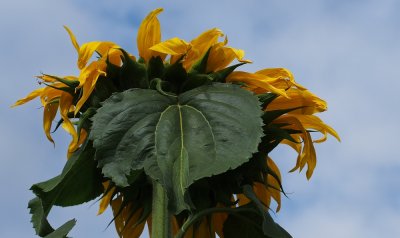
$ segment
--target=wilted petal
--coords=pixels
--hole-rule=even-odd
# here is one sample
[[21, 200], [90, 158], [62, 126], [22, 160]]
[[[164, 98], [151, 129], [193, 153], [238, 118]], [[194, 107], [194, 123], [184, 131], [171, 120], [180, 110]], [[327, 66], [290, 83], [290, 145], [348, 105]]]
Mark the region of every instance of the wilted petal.
[[310, 133], [306, 129], [299, 119], [296, 116], [298, 115], [284, 115], [273, 121], [274, 123], [281, 124], [287, 124], [289, 125], [284, 127], [288, 129], [298, 130], [299, 132], [297, 135], [301, 137], [303, 145], [300, 155], [296, 162], [296, 166], [290, 171], [292, 172], [298, 169], [301, 171], [307, 164], [307, 168], [306, 175], [307, 179], [310, 179], [314, 170], [316, 166], [316, 154], [315, 150]]
[[80, 84], [82, 88], [83, 91], [82, 96], [79, 100], [76, 105], [75, 114], [78, 113], [81, 108], [93, 91], [95, 87], [97, 80], [100, 76], [105, 76], [106, 64], [103, 60], [98, 60], [100, 61], [95, 61], [81, 71], [81, 73], [79, 77]]
[[274, 177], [272, 175], [268, 174], [265, 180], [265, 184], [267, 187], [267, 194], [275, 200], [277, 204], [276, 212], [280, 211], [281, 205], [281, 195], [280, 184], [282, 180], [280, 171], [278, 167], [270, 157], [266, 159], [268, 170], [271, 171], [278, 177], [279, 181]]
[[318, 143], [326, 141], [327, 137], [328, 133], [329, 134], [333, 136], [340, 142], [340, 138], [337, 132], [331, 127], [324, 123], [321, 119], [314, 115], [296, 115], [297, 119], [302, 123], [305, 128], [315, 130], [323, 134], [323, 137], [313, 141], [317, 143]]
[[58, 110], [59, 102], [58, 100], [55, 101], [47, 103], [44, 107], [43, 116], [43, 126], [45, 133], [45, 134], [49, 141], [51, 141], [54, 145], [54, 141], [52, 138], [50, 133], [51, 131], [51, 126], [54, 119], [56, 115]]
[[68, 159], [72, 154], [78, 147], [78, 142], [79, 140], [78, 135], [75, 128], [73, 124], [70, 120], [68, 115], [71, 111], [71, 107], [73, 102], [73, 97], [70, 93], [62, 92], [60, 99], [59, 106], [60, 104], [60, 114], [63, 121], [62, 127], [72, 136], [72, 140], [68, 148]]

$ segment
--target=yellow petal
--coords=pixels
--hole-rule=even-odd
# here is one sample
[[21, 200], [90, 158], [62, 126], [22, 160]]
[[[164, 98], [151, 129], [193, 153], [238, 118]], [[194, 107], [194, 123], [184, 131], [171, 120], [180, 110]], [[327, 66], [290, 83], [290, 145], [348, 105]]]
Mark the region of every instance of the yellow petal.
[[82, 96], [79, 100], [76, 105], [75, 112], [75, 114], [78, 113], [81, 108], [89, 97], [93, 91], [95, 87], [97, 81], [100, 76], [105, 76], [106, 64], [103, 60], [98, 60], [100, 61], [95, 61], [93, 62], [81, 71], [81, 73], [79, 77], [80, 85], [82, 85]]
[[333, 136], [339, 141], [341, 141], [339, 136], [337, 132], [331, 127], [323, 122], [321, 119], [314, 115], [296, 115], [296, 118], [302, 123], [304, 127], [308, 129], [312, 129], [318, 131], [323, 134], [323, 137], [313, 141], [317, 143], [318, 143], [326, 141], [327, 137], [327, 133]]
[[51, 131], [51, 126], [54, 119], [56, 115], [58, 110], [59, 102], [57, 101], [53, 101], [55, 102], [51, 102], [47, 103], [44, 107], [43, 116], [43, 126], [46, 136], [50, 142], [51, 141], [54, 145], [54, 141], [52, 138], [50, 133]]
[[240, 61], [249, 62], [251, 61], [243, 60], [244, 55], [244, 51], [243, 50], [225, 46], [220, 43], [211, 48], [210, 54], [207, 63], [207, 72], [214, 72], [222, 69], [228, 66], [233, 60], [237, 59]]
[[288, 97], [285, 91], [281, 89], [279, 89], [273, 86], [269, 83], [268, 82], [263, 75], [259, 74], [255, 74], [242, 71], [234, 71], [227, 77], [226, 81], [229, 82], [241, 82], [245, 83], [250, 86], [255, 86], [263, 89], [267, 92], [271, 92], [286, 97]]
[[78, 53], [79, 55], [79, 48], [80, 50], [79, 44], [78, 44], [75, 36], [71, 30], [66, 26], [64, 26], [64, 27], [68, 33], [70, 37], [72, 43], [74, 47]]
[[45, 89], [45, 87], [41, 88], [40, 88], [33, 91], [24, 98], [20, 99], [16, 102], [15, 103], [15, 104], [11, 106], [14, 107], [15, 107], [26, 103], [41, 95], [42, 95], [42, 94]]
[[288, 113], [290, 114], [305, 114], [309, 115], [314, 113], [326, 111], [327, 107], [326, 102], [318, 97], [307, 90], [300, 90], [296, 88], [291, 88], [285, 92], [289, 97], [278, 97], [269, 104], [266, 109], [267, 111], [272, 110], [280, 110], [296, 108], [301, 107]]
[[104, 191], [105, 193], [99, 205], [98, 215], [102, 214], [107, 208], [109, 205], [111, 201], [113, 194], [114, 196], [115, 187], [112, 187], [110, 190], [109, 187], [110, 182], [108, 181], [107, 181], [103, 183]]
[[175, 37], [175, 38], [170, 39], [157, 44], [151, 47], [150, 49], [157, 52], [169, 55], [182, 55], [187, 53], [187, 51], [191, 48], [190, 44], [183, 40], [179, 38]]
[[163, 8], [158, 8], [149, 13], [145, 19], [142, 22], [139, 28], [137, 38], [137, 45], [139, 53], [139, 56], [143, 58], [147, 62], [155, 54], [149, 49], [153, 46], [157, 44], [161, 41], [161, 35], [160, 24], [157, 15], [163, 11]]
[[268, 175], [265, 181], [265, 184], [268, 188], [267, 189], [268, 196], [270, 196], [276, 201], [277, 205], [276, 212], [280, 212], [279, 211], [281, 207], [281, 194], [279, 182], [282, 182], [280, 170], [271, 158], [267, 158], [267, 166], [269, 170], [274, 172], [277, 176], [279, 180], [279, 181], [274, 177], [272, 175]]
[[268, 193], [266, 185], [258, 182], [255, 182], [253, 186], [253, 190], [258, 199], [260, 200], [267, 210], [268, 207], [269, 208], [271, 200], [271, 196]]
[[295, 82], [293, 75], [288, 69], [282, 68], [267, 68], [256, 72], [257, 74], [261, 74], [269, 78], [269, 80], [268, 81], [276, 87], [282, 89], [286, 89], [291, 87], [294, 86], [302, 90], [307, 90], [303, 86]]
[[74, 126], [70, 120], [68, 116], [68, 114], [72, 105], [73, 100], [73, 96], [68, 93], [64, 92], [61, 94], [60, 101], [60, 114], [63, 120], [63, 122], [62, 127], [72, 136], [72, 140], [70, 143], [68, 150], [68, 159], [72, 153], [78, 148], [78, 141], [79, 141], [77, 132], [76, 131]]
[[193, 47], [200, 52], [201, 55], [205, 54], [211, 46], [212, 46], [218, 42], [219, 37], [221, 37], [224, 35], [222, 31], [221, 30], [217, 28], [213, 28], [204, 32], [190, 42]]
[[113, 48], [119, 48], [119, 46], [112, 42], [89, 42], [82, 45], [79, 51], [78, 66], [79, 69], [83, 69], [87, 64], [90, 59], [93, 55], [94, 52], [98, 52], [101, 56], [105, 58], [109, 50]]

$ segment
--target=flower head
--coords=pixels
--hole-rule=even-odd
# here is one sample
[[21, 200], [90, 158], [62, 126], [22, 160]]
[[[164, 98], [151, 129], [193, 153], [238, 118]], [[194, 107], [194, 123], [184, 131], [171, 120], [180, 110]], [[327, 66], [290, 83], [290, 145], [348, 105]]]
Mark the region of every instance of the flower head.
[[[221, 129], [213, 132], [214, 126], [230, 120], [239, 123], [230, 129], [234, 131], [242, 126], [251, 130], [246, 124], [234, 119], [247, 110], [226, 99], [235, 99], [232, 95], [225, 96], [225, 101], [220, 101], [226, 87], [221, 85], [240, 84], [242, 94], [256, 102], [256, 111], [261, 115], [260, 124], [254, 123], [261, 132], [250, 158], [244, 158], [245, 163], [228, 166], [225, 172], [196, 178], [190, 183], [185, 173], [180, 173], [178, 178], [173, 177], [171, 181], [180, 185], [179, 193], [166, 182], [170, 197], [177, 198], [172, 205], [174, 214], [171, 224], [175, 233], [180, 233], [184, 226], [187, 237], [205, 237], [224, 236], [224, 223], [233, 219], [228, 212], [245, 212], [256, 207], [267, 213], [272, 199], [277, 203], [276, 211], [281, 208], [281, 195], [283, 191], [281, 173], [277, 165], [267, 154], [280, 144], [287, 144], [298, 153], [296, 164], [291, 171], [307, 169], [305, 177], [310, 178], [316, 166], [316, 154], [314, 143], [324, 142], [329, 134], [340, 140], [338, 134], [315, 115], [328, 109], [326, 102], [295, 81], [291, 72], [284, 68], [266, 68], [253, 73], [236, 70], [239, 66], [252, 62], [244, 58], [244, 51], [228, 45], [228, 39], [220, 29], [215, 28], [205, 31], [190, 42], [176, 37], [162, 41], [160, 23], [157, 17], [163, 10], [159, 8], [151, 12], [141, 23], [137, 37], [138, 57], [133, 56], [112, 42], [90, 42], [80, 45], [70, 29], [65, 27], [78, 54], [77, 65], [80, 72], [78, 76], [59, 77], [46, 74], [38, 77], [46, 86], [33, 91], [26, 97], [17, 101], [14, 106], [20, 105], [39, 97], [44, 108], [43, 125], [46, 137], [53, 143], [51, 135], [52, 123], [58, 113], [60, 117], [59, 124], [73, 137], [67, 152], [69, 156], [85, 154], [87, 147], [93, 153], [88, 160], [96, 158], [94, 170], [103, 167], [96, 184], [104, 187], [99, 210], [100, 215], [110, 204], [113, 210], [116, 228], [120, 237], [140, 237], [146, 222], [151, 228], [151, 196], [152, 186], [147, 179], [165, 171], [165, 167], [156, 168], [157, 174], [147, 161], [154, 158], [155, 152], [147, 153], [157, 146], [159, 129], [159, 124], [153, 125], [152, 118], [159, 113], [159, 120], [175, 109], [178, 116], [170, 118], [165, 125], [172, 131], [179, 131], [179, 140], [169, 141], [169, 153], [174, 153], [172, 149], [179, 145], [179, 164], [171, 160], [172, 169], [181, 172], [186, 168], [189, 174], [192, 165], [185, 164], [190, 156], [183, 139], [186, 135], [183, 128], [190, 127], [200, 139], [203, 130], [211, 130], [208, 136], [213, 138], [212, 143], [197, 141], [192, 146], [204, 143], [202, 149], [216, 150], [213, 156], [218, 157], [216, 137], [225, 132]], [[132, 112], [136, 104], [122, 112], [111, 106], [106, 118], [96, 117], [106, 104], [121, 102], [131, 105], [132, 101], [123, 101], [123, 96], [132, 92], [150, 92], [145, 90], [153, 90], [160, 94], [150, 94], [149, 99], [153, 104]], [[135, 138], [136, 132], [155, 129], [154, 133], [147, 134], [133, 148], [130, 152], [143, 149], [136, 160], [125, 164], [131, 168], [117, 167], [126, 162], [129, 145], [122, 143], [112, 144], [116, 133], [123, 132], [123, 137]], [[204, 217], [188, 228], [184, 225], [200, 208], [223, 211]], [[201, 94], [191, 93], [187, 104], [180, 105], [179, 98], [208, 85], [217, 85], [214, 91]], [[199, 120], [199, 124], [184, 125], [182, 118], [185, 113], [192, 115], [191, 121]], [[210, 114], [205, 114], [196, 107], [197, 103], [210, 110]], [[125, 125], [132, 115], [138, 117], [134, 125]], [[116, 179], [113, 175], [116, 166], [124, 177]], [[162, 112], [158, 111], [165, 103], [174, 103], [178, 100], [178, 105], [171, 104]], [[93, 124], [95, 122], [109, 127], [104, 131]], [[322, 138], [312, 139], [313, 132], [321, 132]], [[106, 163], [118, 161], [114, 167], [105, 167]], [[212, 115], [224, 115], [224, 120], [219, 121]], [[174, 127], [174, 119], [180, 120], [180, 127]], [[212, 95], [219, 100], [210, 102]], [[200, 128], [201, 119], [207, 122]], [[160, 165], [166, 161], [156, 161]], [[227, 163], [234, 159], [226, 158]], [[91, 60], [96, 53], [97, 59]], [[221, 140], [228, 141], [229, 137]]]

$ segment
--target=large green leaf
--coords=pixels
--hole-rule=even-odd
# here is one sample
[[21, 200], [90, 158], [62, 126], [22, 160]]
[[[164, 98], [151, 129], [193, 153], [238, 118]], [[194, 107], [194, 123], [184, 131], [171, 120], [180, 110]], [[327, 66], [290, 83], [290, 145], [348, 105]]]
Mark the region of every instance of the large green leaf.
[[[61, 174], [49, 180], [33, 185], [30, 189], [38, 196], [29, 202], [29, 206], [32, 216], [31, 220], [33, 224], [37, 234], [43, 237], [50, 234], [53, 234], [54, 230], [47, 221], [47, 217], [53, 205], [62, 206], [68, 206], [77, 205], [91, 200], [99, 196], [103, 192], [102, 181], [102, 176], [100, 172], [96, 167], [96, 162], [94, 159], [94, 150], [91, 143], [87, 143], [79, 150], [73, 154], [66, 164]], [[71, 220], [58, 229], [57, 229], [55, 234], [65, 234], [65, 236], [75, 223]], [[54, 237], [62, 237], [60, 236], [51, 236]]]
[[248, 161], [252, 154], [256, 151], [262, 135], [262, 124], [260, 104], [256, 96], [236, 85], [215, 83], [190, 90], [176, 97], [164, 95], [154, 90], [134, 89], [115, 94], [106, 100], [93, 119], [93, 125], [90, 137], [94, 142], [96, 150], [96, 157], [104, 175], [110, 178], [119, 186], [129, 186], [127, 178], [131, 171], [143, 168], [151, 178], [159, 181], [167, 191], [172, 209], [177, 213], [185, 209], [189, 208], [186, 193], [187, 188], [196, 180], [225, 172], [229, 169], [235, 168]]

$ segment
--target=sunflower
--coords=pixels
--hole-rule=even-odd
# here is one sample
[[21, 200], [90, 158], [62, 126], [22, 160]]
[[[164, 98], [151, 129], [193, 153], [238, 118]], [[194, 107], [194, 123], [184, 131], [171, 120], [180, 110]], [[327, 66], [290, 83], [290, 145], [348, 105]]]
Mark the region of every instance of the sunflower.
[[[244, 58], [244, 51], [228, 46], [228, 39], [220, 29], [215, 28], [205, 31], [189, 42], [176, 37], [162, 41], [160, 23], [157, 17], [163, 10], [155, 9], [142, 21], [137, 35], [138, 59], [113, 42], [90, 42], [80, 45], [71, 30], [65, 26], [78, 56], [77, 65], [80, 71], [78, 76], [56, 76], [44, 74], [38, 77], [45, 86], [34, 91], [24, 98], [17, 101], [14, 106], [20, 105], [39, 97], [44, 108], [43, 125], [46, 137], [54, 143], [51, 135], [52, 123], [58, 112], [61, 118], [56, 128], [60, 125], [73, 137], [67, 152], [70, 159], [58, 180], [63, 186], [46, 189], [46, 182], [34, 185], [32, 189], [40, 200], [30, 202], [31, 214], [41, 206], [44, 211], [44, 220], [53, 205], [75, 205], [101, 196], [99, 211], [101, 215], [110, 205], [113, 211], [115, 227], [120, 237], [132, 238], [141, 236], [146, 223], [151, 231], [154, 215], [155, 181], [161, 184], [168, 197], [168, 227], [176, 237], [237, 237], [237, 229], [244, 229], [238, 217], [256, 225], [253, 229], [254, 237], [270, 237], [278, 234], [284, 237], [290, 237], [286, 231], [271, 220], [268, 212], [272, 199], [277, 203], [276, 212], [281, 209], [281, 196], [284, 192], [279, 168], [268, 155], [278, 144], [286, 144], [295, 150], [298, 155], [293, 171], [307, 168], [306, 177], [310, 179], [316, 165], [316, 155], [314, 144], [324, 142], [329, 134], [340, 140], [337, 132], [315, 115], [328, 109], [326, 102], [296, 82], [291, 72], [284, 68], [266, 68], [253, 73], [237, 70], [239, 66], [252, 62]], [[232, 162], [230, 157], [224, 158], [216, 168], [209, 166], [210, 172], [192, 172], [199, 175], [187, 175], [193, 171], [186, 162], [195, 157], [185, 143], [183, 126], [193, 131], [192, 138], [199, 138], [189, 145], [195, 148], [202, 143], [201, 136], [206, 135], [215, 143], [204, 143], [197, 153], [220, 158], [229, 154], [228, 149], [215, 148], [225, 146], [220, 141], [237, 145], [245, 150], [240, 161]], [[89, 195], [67, 202], [53, 195], [51, 205], [47, 207], [49, 193], [55, 189], [67, 194], [69, 173], [85, 159], [91, 162], [93, 192]], [[161, 155], [169, 159], [177, 156], [181, 158], [180, 163], [170, 162], [166, 165], [179, 172], [178, 176], [165, 168], [162, 160], [155, 163], [147, 162], [154, 158], [154, 148], [163, 144], [168, 148], [167, 153], [173, 153], [171, 148], [180, 148], [178, 155]], [[178, 144], [166, 135], [157, 139], [163, 128], [179, 135]], [[54, 229], [47, 229], [33, 220], [37, 233], [42, 236], [50, 234]], [[313, 139], [311, 133], [321, 132], [322, 138]], [[184, 123], [182, 117], [190, 114], [190, 120]], [[224, 133], [232, 133], [234, 138], [224, 138]], [[173, 124], [173, 120], [181, 121], [178, 127]], [[150, 134], [145, 131], [155, 129], [157, 133]], [[197, 161], [200, 167], [206, 162]], [[98, 59], [91, 61], [95, 53]], [[213, 133], [204, 135], [209, 129]], [[179, 189], [171, 185], [180, 184]], [[251, 118], [245, 114], [255, 114]], [[160, 120], [168, 117], [165, 123]]]

